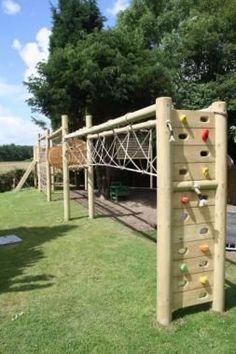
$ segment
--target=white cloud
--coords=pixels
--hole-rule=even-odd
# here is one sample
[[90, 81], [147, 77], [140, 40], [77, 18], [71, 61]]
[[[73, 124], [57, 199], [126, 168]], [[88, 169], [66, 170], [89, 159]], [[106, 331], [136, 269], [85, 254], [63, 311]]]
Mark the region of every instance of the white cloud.
[[14, 105], [21, 103], [19, 104], [24, 104], [27, 99], [30, 98], [30, 94], [28, 92], [26, 88], [23, 84], [13, 84], [9, 83], [5, 80], [0, 77], [0, 98], [2, 102], [3, 103], [9, 102], [9, 104]]
[[21, 7], [18, 3], [13, 0], [3, 0], [2, 3], [2, 8], [5, 14], [12, 15], [14, 15], [20, 12], [21, 11]]
[[[27, 97], [28, 93], [23, 85], [18, 85], [10, 84], [0, 78], [0, 98], [1, 102], [0, 107], [0, 145], [5, 144], [9, 144], [13, 143], [21, 145], [33, 145], [36, 143], [37, 135], [41, 130], [40, 128], [30, 121], [30, 115], [29, 110], [25, 108], [25, 104], [24, 102]], [[21, 114], [14, 113], [11, 111], [17, 112], [21, 111]]]
[[107, 9], [107, 13], [114, 17], [121, 11], [125, 10], [129, 5], [129, 1], [127, 0], [115, 0], [113, 3], [112, 7]]
[[12, 143], [20, 145], [35, 145], [36, 143], [38, 133], [42, 130], [30, 121], [17, 116], [11, 115], [11, 113], [0, 106], [0, 127], [1, 125], [0, 134], [0, 145], [5, 144], [10, 144]]
[[16, 84], [10, 84], [5, 81], [4, 81], [0, 79], [0, 97], [9, 97], [14, 96], [14, 98], [21, 96], [22, 96], [23, 92], [23, 88], [22, 85]]
[[32, 75], [37, 75], [36, 67], [39, 61], [47, 60], [49, 53], [49, 42], [51, 31], [45, 27], [42, 27], [36, 35], [35, 41], [26, 43], [27, 44], [22, 45], [19, 39], [14, 39], [12, 46], [13, 49], [17, 50], [19, 54], [26, 66], [26, 70], [24, 76], [25, 81]]

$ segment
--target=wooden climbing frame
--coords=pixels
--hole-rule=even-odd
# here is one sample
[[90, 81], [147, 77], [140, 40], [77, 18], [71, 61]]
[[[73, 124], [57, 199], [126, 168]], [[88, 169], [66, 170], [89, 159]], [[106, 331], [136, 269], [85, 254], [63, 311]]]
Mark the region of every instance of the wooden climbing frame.
[[[178, 309], [210, 302], [214, 311], [224, 311], [224, 272], [226, 225], [227, 123], [226, 103], [222, 102], [215, 102], [207, 109], [195, 111], [173, 109], [172, 99], [168, 97], [157, 98], [156, 104], [92, 127], [92, 116], [86, 115], [86, 127], [68, 134], [68, 116], [62, 116], [62, 128], [58, 130], [62, 137], [62, 156], [64, 199], [64, 221], [70, 220], [69, 190], [69, 150], [70, 142], [74, 139], [83, 139], [83, 144], [74, 152], [77, 165], [79, 156], [83, 156], [87, 182], [89, 217], [93, 218], [95, 214], [94, 205], [94, 182], [93, 167], [103, 165], [118, 168], [127, 168], [124, 162], [121, 166], [116, 160], [118, 156], [121, 160], [131, 159], [136, 155], [126, 142], [131, 140], [122, 140], [118, 134], [133, 134], [142, 153], [141, 157], [145, 156], [147, 160], [146, 168], [135, 172], [144, 173], [157, 178], [157, 321], [163, 325], [168, 325], [172, 319], [172, 312]], [[136, 131], [156, 128], [156, 138], [157, 156], [152, 156], [151, 149], [143, 146]], [[107, 147], [104, 138], [115, 136], [114, 144]], [[121, 142], [122, 155], [117, 156], [117, 144]], [[133, 171], [138, 166], [133, 162]], [[153, 136], [150, 131], [150, 143]], [[53, 132], [51, 136], [58, 135]]]

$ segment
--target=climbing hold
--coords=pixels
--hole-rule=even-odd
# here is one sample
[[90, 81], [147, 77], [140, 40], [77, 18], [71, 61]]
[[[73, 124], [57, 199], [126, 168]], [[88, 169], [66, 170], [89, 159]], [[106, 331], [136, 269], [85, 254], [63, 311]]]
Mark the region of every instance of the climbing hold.
[[181, 115], [179, 119], [180, 119], [181, 123], [186, 124], [187, 122], [187, 117], [184, 113], [183, 115]]
[[203, 199], [200, 199], [199, 202], [199, 207], [203, 207], [207, 205], [207, 200]]
[[202, 169], [202, 173], [205, 178], [209, 177], [209, 168], [207, 167], [203, 167]]
[[184, 263], [183, 263], [179, 265], [179, 268], [181, 272], [187, 272], [188, 270], [188, 268], [186, 264]]
[[209, 250], [209, 246], [206, 244], [201, 244], [199, 247], [200, 251], [204, 252], [208, 252]]
[[167, 127], [169, 131], [169, 142], [175, 142], [174, 133], [171, 122], [172, 121], [168, 120], [166, 122]]
[[208, 279], [207, 276], [201, 276], [199, 279], [199, 280], [202, 285], [206, 285], [208, 283]]
[[207, 204], [207, 199], [201, 194], [198, 196], [199, 200], [198, 206], [199, 205], [201, 207], [208, 205]]
[[189, 201], [189, 197], [185, 196], [184, 195], [181, 199], [181, 203], [184, 204], [188, 204], [190, 200]]
[[207, 129], [202, 129], [201, 132], [201, 137], [203, 141], [206, 141], [208, 138], [209, 134], [209, 130]]

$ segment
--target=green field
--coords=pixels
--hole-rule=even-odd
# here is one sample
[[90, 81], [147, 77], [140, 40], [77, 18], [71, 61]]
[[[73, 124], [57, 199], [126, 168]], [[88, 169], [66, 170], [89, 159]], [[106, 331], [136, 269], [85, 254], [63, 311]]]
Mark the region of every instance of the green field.
[[13, 170], [20, 169], [25, 169], [25, 171], [31, 162], [32, 161], [12, 161], [6, 162], [8, 161], [4, 161], [0, 162], [0, 174], [8, 172]]
[[1, 234], [18, 234], [24, 241], [18, 246], [0, 249], [0, 354], [64, 353], [94, 353], [109, 354], [116, 353], [129, 354], [136, 353], [145, 354], [200, 353], [235, 354], [236, 314], [236, 265], [230, 262], [226, 264], [227, 277], [226, 286], [226, 312], [222, 315], [209, 311], [185, 310], [175, 315], [175, 321], [167, 328], [156, 325], [155, 316], [156, 276], [156, 244], [148, 238], [132, 231], [119, 223], [108, 218], [99, 216], [94, 220], [87, 220], [87, 210], [72, 202], [72, 221], [67, 224], [63, 223], [63, 213], [62, 202], [58, 196], [54, 202], [47, 203], [44, 195], [34, 190], [25, 190], [19, 193], [5, 193], [0, 196]]

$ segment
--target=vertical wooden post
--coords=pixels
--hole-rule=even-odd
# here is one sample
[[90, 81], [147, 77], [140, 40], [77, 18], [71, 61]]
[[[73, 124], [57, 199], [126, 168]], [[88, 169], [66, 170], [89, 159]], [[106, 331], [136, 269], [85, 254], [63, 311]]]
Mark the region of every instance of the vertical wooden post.
[[39, 132], [38, 137], [38, 148], [37, 157], [38, 161], [37, 166], [38, 184], [38, 190], [41, 191], [41, 180], [40, 171], [41, 173], [40, 168], [40, 138], [41, 136]]
[[[150, 155], [150, 159], [152, 163], [153, 160], [153, 132], [151, 128], [150, 133], [150, 150], [151, 148]], [[153, 189], [153, 175], [150, 175], [150, 189]], [[153, 173], [153, 165], [151, 162], [150, 168], [150, 172]]]
[[[87, 179], [88, 199], [88, 204], [89, 214], [89, 218], [92, 219], [94, 218], [94, 173], [92, 164], [91, 147], [92, 142], [87, 136], [87, 162], [88, 166], [87, 171]], [[86, 128], [88, 128], [92, 127], [92, 116], [90, 115], [86, 115]]]
[[84, 168], [84, 186], [86, 192], [88, 189], [88, 169], [86, 168]]
[[[51, 183], [51, 190], [54, 191], [55, 191], [55, 170], [53, 166], [50, 166]], [[50, 140], [50, 148], [53, 147], [53, 142], [54, 141]]]
[[51, 200], [51, 168], [48, 159], [48, 154], [50, 146], [49, 134], [50, 134], [49, 130], [47, 128], [46, 135], [46, 153], [45, 151], [46, 157], [46, 171], [47, 189], [47, 201], [50, 202]]
[[65, 138], [64, 138], [67, 133], [68, 135], [68, 116], [66, 115], [62, 115], [62, 148], [63, 168], [63, 183], [64, 203], [64, 221], [69, 221], [70, 217], [70, 198], [69, 177], [69, 172], [67, 155], [68, 151], [67, 150], [67, 144]]
[[171, 144], [169, 141], [169, 132], [167, 128], [167, 121], [171, 121], [172, 101], [170, 97], [163, 97], [156, 100], [157, 132], [157, 213], [157, 294], [157, 321], [163, 325], [167, 325], [171, 322], [172, 304], [171, 288], [172, 260], [172, 149]]
[[50, 171], [51, 179], [51, 190], [54, 191], [55, 191], [55, 171], [54, 167], [51, 166], [51, 173]]
[[33, 146], [33, 161], [37, 162], [36, 163], [33, 173], [34, 173], [34, 186], [36, 189], [37, 185], [37, 167], [38, 163], [37, 158], [37, 147], [35, 146]]
[[216, 159], [216, 180], [218, 185], [216, 190], [215, 205], [215, 236], [214, 259], [214, 278], [213, 301], [212, 307], [214, 311], [224, 312], [225, 294], [224, 288], [225, 278], [225, 253], [226, 231], [226, 223], [227, 179], [227, 111], [226, 102], [213, 102], [212, 109], [215, 113], [215, 137]]

